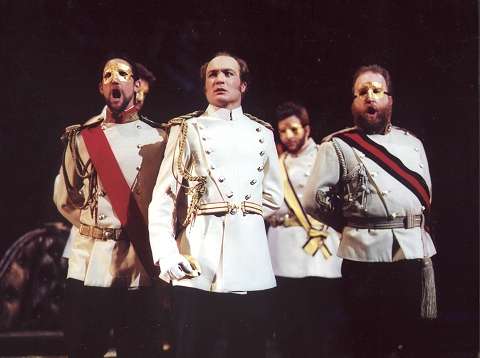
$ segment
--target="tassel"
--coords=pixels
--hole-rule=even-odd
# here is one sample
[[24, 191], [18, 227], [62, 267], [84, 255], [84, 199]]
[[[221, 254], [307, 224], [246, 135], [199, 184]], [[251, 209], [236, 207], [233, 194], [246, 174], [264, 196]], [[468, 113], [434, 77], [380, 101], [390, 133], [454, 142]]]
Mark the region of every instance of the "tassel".
[[425, 319], [433, 319], [437, 318], [437, 306], [435, 280], [433, 264], [431, 258], [423, 258], [422, 277], [422, 292], [421, 313], [421, 317]]

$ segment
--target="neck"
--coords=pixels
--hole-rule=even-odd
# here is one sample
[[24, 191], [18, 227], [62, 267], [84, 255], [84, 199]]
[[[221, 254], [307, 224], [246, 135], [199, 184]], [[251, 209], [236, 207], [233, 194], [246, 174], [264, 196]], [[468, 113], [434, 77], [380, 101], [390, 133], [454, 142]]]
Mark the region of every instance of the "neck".
[[135, 106], [132, 106], [127, 109], [121, 112], [117, 113], [111, 111], [110, 108], [107, 108], [105, 122], [108, 123], [114, 123], [121, 124], [130, 122], [137, 119], [137, 110]]

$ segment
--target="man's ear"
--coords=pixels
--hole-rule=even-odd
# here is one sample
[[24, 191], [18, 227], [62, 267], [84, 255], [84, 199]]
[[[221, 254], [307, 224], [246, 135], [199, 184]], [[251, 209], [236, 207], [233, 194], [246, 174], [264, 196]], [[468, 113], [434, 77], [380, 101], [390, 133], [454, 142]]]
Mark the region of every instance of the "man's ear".
[[242, 82], [240, 86], [240, 90], [243, 95], [246, 92], [247, 88], [247, 82]]
[[311, 130], [310, 125], [307, 125], [304, 127], [305, 133], [306, 138], [309, 138], [310, 136], [310, 134]]
[[136, 93], [140, 90], [141, 86], [141, 80], [139, 79], [137, 80], [135, 80], [134, 83], [134, 92]]
[[99, 93], [103, 96], [103, 89], [102, 82], [99, 82], [98, 89], [99, 89]]

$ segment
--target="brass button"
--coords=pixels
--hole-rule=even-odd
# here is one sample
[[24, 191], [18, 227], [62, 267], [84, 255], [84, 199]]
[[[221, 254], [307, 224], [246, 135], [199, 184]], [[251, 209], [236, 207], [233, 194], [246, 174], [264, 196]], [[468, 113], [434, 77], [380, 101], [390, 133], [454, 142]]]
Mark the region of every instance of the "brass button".
[[252, 197], [248, 194], [246, 195], [245, 196], [245, 200], [248, 200]]
[[137, 129], [141, 129], [141, 125], [137, 124], [136, 128], [137, 126]]
[[256, 169], [260, 172], [263, 171], [264, 167], [262, 166], [260, 166]]
[[232, 198], [233, 196], [233, 192], [231, 191], [226, 195], [228, 198]]
[[257, 182], [257, 180], [255, 179], [251, 180], [250, 183], [251, 185], [255, 185]]
[[261, 156], [262, 156], [266, 153], [264, 151], [260, 151], [259, 154]]
[[219, 182], [221, 183], [225, 181], [225, 177], [222, 176], [218, 178]]
[[264, 143], [264, 139], [262, 138], [260, 138], [259, 141], [260, 143]]
[[260, 126], [259, 128], [258, 126], [256, 129], [257, 132], [260, 132], [261, 130]]
[[98, 217], [99, 220], [103, 220], [106, 219], [106, 215], [102, 214], [101, 213]]
[[141, 144], [137, 144], [137, 148], [139, 149], [143, 147], [142, 146]]

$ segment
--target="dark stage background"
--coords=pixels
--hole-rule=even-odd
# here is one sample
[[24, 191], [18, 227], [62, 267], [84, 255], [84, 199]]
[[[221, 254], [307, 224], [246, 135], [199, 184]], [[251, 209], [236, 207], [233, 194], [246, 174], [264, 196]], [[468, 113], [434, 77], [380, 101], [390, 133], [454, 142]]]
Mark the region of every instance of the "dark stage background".
[[435, 0], [401, 1], [296, 1], [292, 0], [242, 1], [90, 1], [35, 1], [1, 0], [1, 74], [4, 103], [2, 112], [0, 137], [3, 193], [0, 209], [0, 254], [19, 236], [45, 222], [61, 220], [51, 201], [53, 181], [58, 169], [62, 148], [59, 138], [65, 126], [82, 122], [100, 111], [103, 105], [97, 90], [101, 60], [110, 51], [127, 51], [135, 59], [146, 64], [157, 76], [159, 82], [147, 100], [144, 112], [153, 120], [163, 122], [174, 116], [206, 107], [198, 79], [198, 69], [201, 63], [219, 49], [231, 50], [247, 60], [253, 73], [253, 80], [243, 106], [246, 111], [271, 122], [275, 105], [285, 100], [298, 99], [310, 109], [316, 139], [350, 124], [351, 75], [359, 65], [373, 63], [384, 65], [392, 71], [395, 92], [393, 120], [395, 124], [410, 129], [423, 140], [429, 157], [433, 181], [436, 243], [439, 253], [436, 258], [441, 318], [432, 328], [432, 337], [443, 351], [478, 351], [478, 5], [476, 1]]

